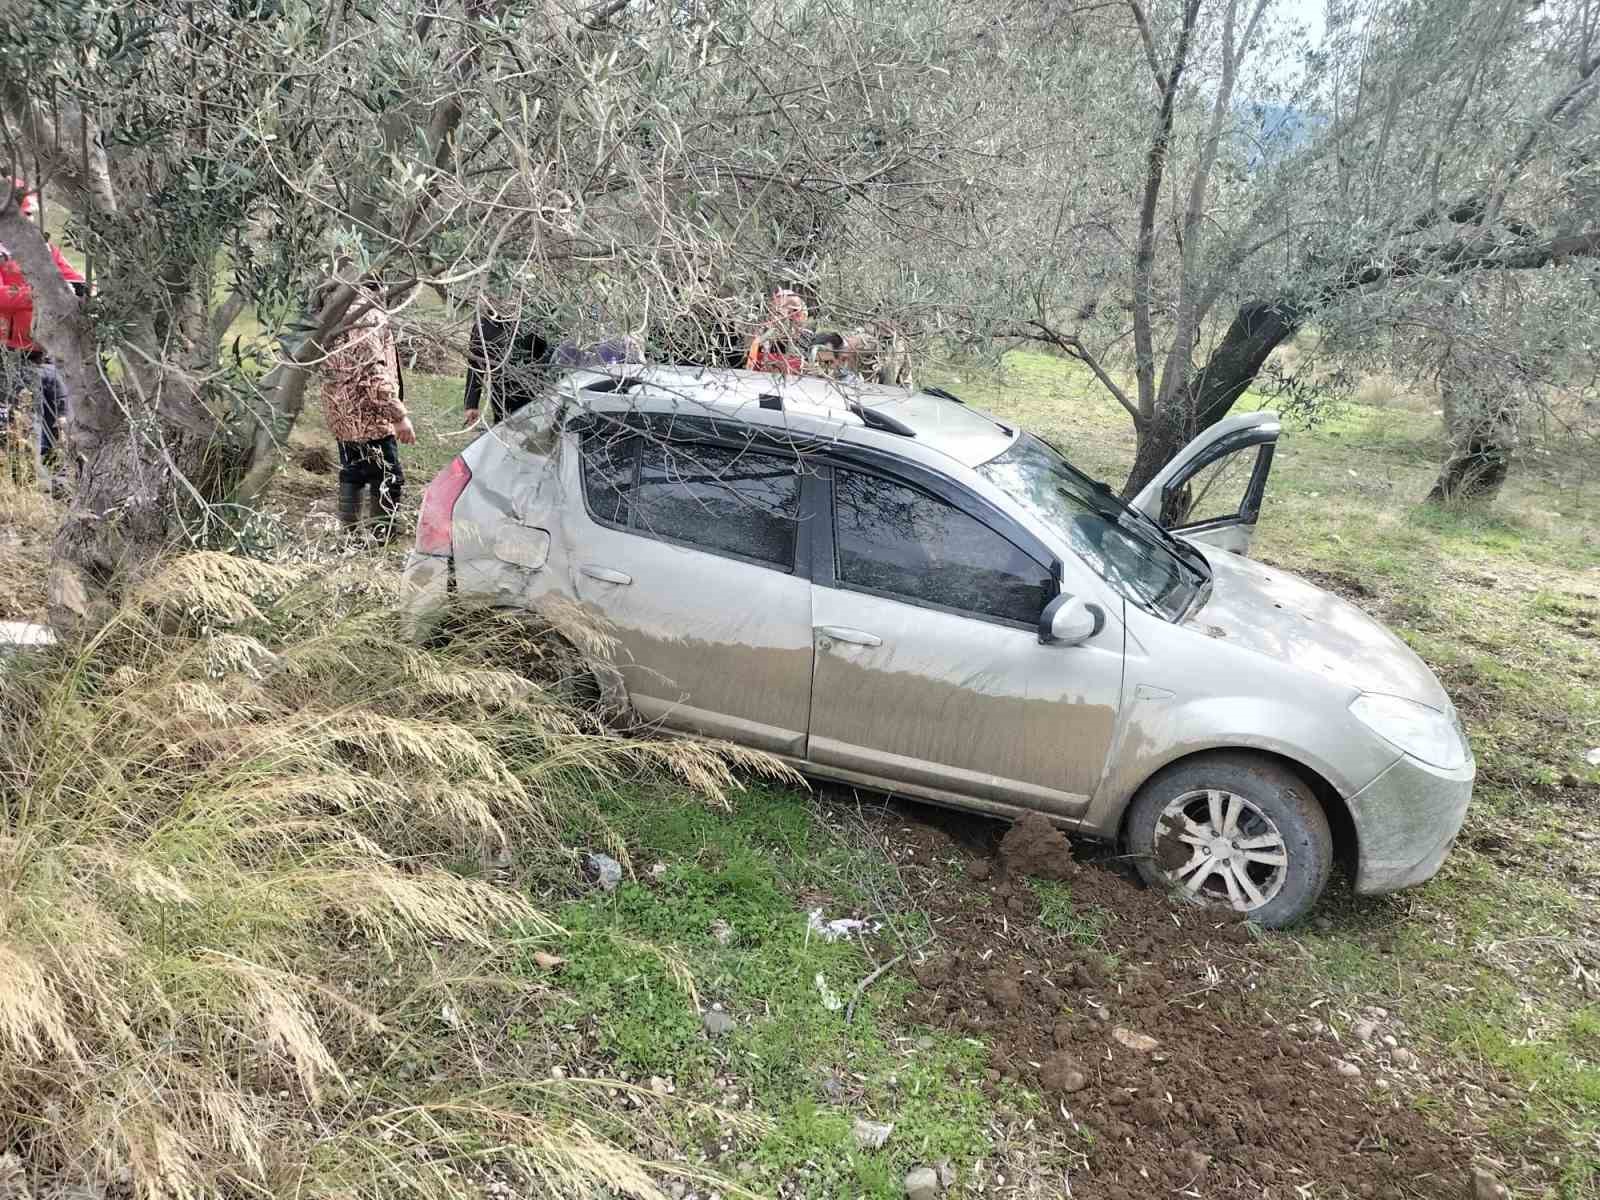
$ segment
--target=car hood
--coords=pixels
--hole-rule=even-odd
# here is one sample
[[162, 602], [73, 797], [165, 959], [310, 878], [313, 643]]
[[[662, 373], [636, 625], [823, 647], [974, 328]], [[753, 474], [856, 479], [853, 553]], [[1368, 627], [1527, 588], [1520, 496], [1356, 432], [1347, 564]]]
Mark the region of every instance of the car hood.
[[1288, 572], [1207, 547], [1204, 552], [1214, 574], [1209, 598], [1182, 623], [1213, 638], [1223, 639], [1362, 691], [1382, 693], [1417, 701], [1448, 713], [1452, 707], [1447, 694], [1428, 666], [1395, 634], [1351, 603]]

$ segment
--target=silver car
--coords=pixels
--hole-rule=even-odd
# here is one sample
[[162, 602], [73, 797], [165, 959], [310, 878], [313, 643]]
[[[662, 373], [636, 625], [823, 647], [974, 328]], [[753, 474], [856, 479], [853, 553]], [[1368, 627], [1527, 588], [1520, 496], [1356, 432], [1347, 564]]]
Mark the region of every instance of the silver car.
[[1129, 506], [1040, 438], [966, 406], [947, 392], [650, 366], [620, 374], [578, 372], [562, 377], [546, 403], [482, 434], [428, 488], [406, 577], [408, 608], [421, 633], [454, 601], [549, 613], [576, 604], [611, 627], [618, 649], [597, 671], [648, 722], [770, 751], [809, 775], [1006, 817], [1041, 811], [1070, 832], [1122, 842], [1146, 880], [1195, 902], [1227, 906], [1268, 927], [1292, 923], [1314, 906], [1339, 858], [1361, 894], [1421, 884], [1438, 870], [1464, 819], [1476, 768], [1459, 720], [1440, 682], [1400, 639], [1343, 599], [1247, 557], [1280, 428], [1274, 413], [1237, 414], [1203, 433]]

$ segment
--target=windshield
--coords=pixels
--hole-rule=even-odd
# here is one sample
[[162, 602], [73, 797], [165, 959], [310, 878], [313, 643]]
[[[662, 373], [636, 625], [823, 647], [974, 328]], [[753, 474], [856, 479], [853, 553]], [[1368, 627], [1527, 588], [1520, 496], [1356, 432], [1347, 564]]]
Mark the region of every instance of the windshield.
[[1097, 485], [1036, 436], [1023, 433], [1005, 452], [978, 468], [979, 473], [1046, 524], [1060, 532], [1074, 552], [1112, 587], [1137, 605], [1169, 621], [1179, 620], [1210, 573], [1202, 556], [1177, 541], [1143, 515], [1123, 504], [1101, 485]]

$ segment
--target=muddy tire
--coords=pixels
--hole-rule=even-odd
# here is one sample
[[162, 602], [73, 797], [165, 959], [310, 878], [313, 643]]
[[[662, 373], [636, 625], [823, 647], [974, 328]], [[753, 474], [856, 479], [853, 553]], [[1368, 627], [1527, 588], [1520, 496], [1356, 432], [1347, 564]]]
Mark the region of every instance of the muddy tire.
[[1267, 928], [1287, 927], [1305, 916], [1320, 898], [1331, 872], [1333, 841], [1326, 815], [1311, 789], [1298, 775], [1273, 761], [1245, 754], [1215, 754], [1188, 760], [1161, 771], [1143, 787], [1131, 804], [1125, 827], [1126, 844], [1144, 881], [1190, 902], [1228, 908]]

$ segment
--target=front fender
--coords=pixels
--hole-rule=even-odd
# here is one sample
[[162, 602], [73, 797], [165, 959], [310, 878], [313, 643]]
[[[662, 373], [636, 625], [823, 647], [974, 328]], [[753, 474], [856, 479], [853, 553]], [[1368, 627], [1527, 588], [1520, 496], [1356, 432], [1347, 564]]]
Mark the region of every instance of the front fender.
[[1084, 832], [1112, 838], [1119, 831], [1124, 811], [1142, 786], [1165, 766], [1198, 753], [1221, 750], [1259, 750], [1285, 759], [1321, 777], [1347, 802], [1397, 761], [1401, 754], [1380, 741], [1345, 708], [1330, 716], [1326, 702], [1313, 707], [1298, 705], [1285, 698], [1271, 699], [1248, 695], [1213, 695], [1185, 700], [1163, 689], [1138, 684], [1125, 696], [1118, 733], [1104, 773], [1083, 821]]

